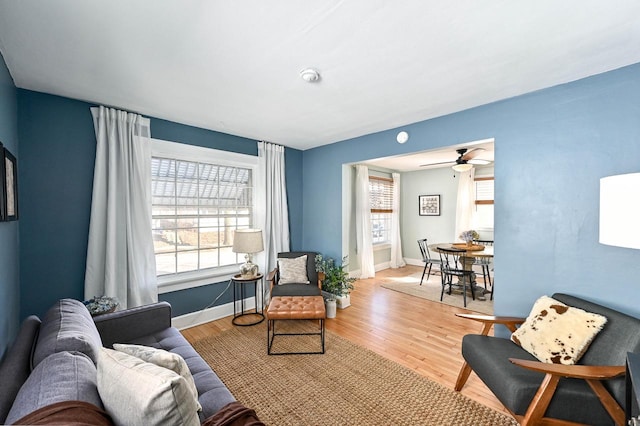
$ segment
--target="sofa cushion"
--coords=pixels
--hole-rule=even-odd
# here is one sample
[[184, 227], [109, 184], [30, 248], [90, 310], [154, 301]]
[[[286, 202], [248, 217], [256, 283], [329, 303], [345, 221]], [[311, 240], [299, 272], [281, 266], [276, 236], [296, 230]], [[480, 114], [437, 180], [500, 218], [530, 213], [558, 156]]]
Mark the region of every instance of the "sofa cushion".
[[98, 364], [98, 390], [104, 406], [116, 425], [164, 425], [168, 424], [183, 425], [199, 425], [200, 421], [197, 410], [196, 400], [190, 390], [185, 379], [171, 370], [144, 361], [128, 354], [104, 348], [103, 347]]
[[542, 296], [535, 303], [525, 322], [511, 335], [511, 340], [543, 362], [570, 365], [575, 364], [582, 356], [594, 338], [602, 330], [608, 319], [601, 315], [587, 312], [581, 309], [569, 306], [548, 296]]
[[78, 352], [59, 352], [51, 355], [39, 363], [19, 391], [6, 420], [6, 424], [11, 424], [28, 414], [43, 407], [62, 401], [75, 400], [88, 402], [98, 407], [103, 408], [96, 384], [96, 368], [92, 360], [85, 354]]
[[198, 400], [198, 392], [192, 375], [184, 359], [179, 354], [173, 353], [160, 349], [142, 345], [120, 344], [113, 344], [115, 350], [134, 356], [142, 360], [173, 371], [181, 376], [185, 379], [192, 394], [197, 404], [199, 412], [202, 408]]
[[33, 358], [33, 366], [37, 365], [43, 360], [53, 353], [67, 351], [78, 351], [88, 355], [96, 364], [102, 341], [90, 314], [82, 302], [71, 299], [62, 299], [55, 303], [48, 311], [43, 318]]
[[307, 272], [307, 255], [294, 258], [279, 258], [278, 263], [279, 277], [278, 284], [289, 284], [291, 283], [308, 284], [309, 280]]

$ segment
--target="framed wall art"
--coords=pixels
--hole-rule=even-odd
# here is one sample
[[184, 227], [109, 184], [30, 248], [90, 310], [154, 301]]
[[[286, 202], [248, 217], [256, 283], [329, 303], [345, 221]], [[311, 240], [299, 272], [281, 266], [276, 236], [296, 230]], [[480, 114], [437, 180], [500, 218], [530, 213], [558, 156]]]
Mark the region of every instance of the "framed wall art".
[[7, 221], [18, 220], [18, 186], [17, 159], [5, 148], [3, 148], [0, 157], [2, 164], [0, 168], [0, 172], [2, 175], [2, 197], [3, 201], [2, 212], [2, 220]]
[[419, 216], [440, 216], [440, 195], [419, 195]]

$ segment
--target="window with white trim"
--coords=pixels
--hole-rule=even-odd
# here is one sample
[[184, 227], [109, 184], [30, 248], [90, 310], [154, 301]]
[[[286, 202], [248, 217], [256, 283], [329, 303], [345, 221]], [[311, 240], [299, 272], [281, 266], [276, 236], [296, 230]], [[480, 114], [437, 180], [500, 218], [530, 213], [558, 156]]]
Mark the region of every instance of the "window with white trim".
[[151, 171], [152, 175], [152, 227], [157, 274], [160, 284], [220, 275], [228, 271], [231, 265], [234, 271], [243, 254], [232, 253], [233, 237], [235, 229], [251, 228], [253, 224], [254, 206], [253, 188], [256, 157], [181, 144], [154, 140]]
[[393, 200], [393, 179], [374, 176], [369, 176], [369, 189], [371, 216], [372, 238], [373, 244], [384, 244], [390, 242], [390, 237], [391, 219]]
[[475, 221], [476, 225], [479, 229], [494, 229], [494, 177], [478, 177], [474, 179], [476, 197], [475, 201], [476, 209]]

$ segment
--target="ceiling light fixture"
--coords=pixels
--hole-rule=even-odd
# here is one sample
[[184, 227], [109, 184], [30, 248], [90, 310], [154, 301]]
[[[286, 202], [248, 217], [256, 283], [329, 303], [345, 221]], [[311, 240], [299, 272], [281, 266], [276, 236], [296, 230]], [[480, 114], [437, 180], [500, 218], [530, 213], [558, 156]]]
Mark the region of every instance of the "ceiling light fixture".
[[301, 78], [305, 81], [309, 83], [315, 82], [319, 80], [320, 78], [319, 72], [315, 70], [310, 68], [309, 68], [302, 70], [300, 73]]
[[403, 144], [408, 141], [409, 137], [408, 133], [406, 131], [402, 131], [397, 134], [397, 142], [401, 144]]
[[465, 172], [470, 170], [474, 167], [473, 166], [472, 164], [464, 163], [460, 163], [452, 166], [452, 168], [454, 171], [461, 172]]

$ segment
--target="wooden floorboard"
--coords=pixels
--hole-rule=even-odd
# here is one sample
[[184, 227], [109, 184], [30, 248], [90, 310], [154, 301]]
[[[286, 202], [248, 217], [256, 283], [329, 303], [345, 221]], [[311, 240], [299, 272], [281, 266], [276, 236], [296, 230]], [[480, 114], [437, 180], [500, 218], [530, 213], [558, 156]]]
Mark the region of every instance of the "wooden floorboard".
[[[480, 332], [480, 327], [478, 323], [456, 317], [456, 313], [471, 312], [466, 310], [396, 292], [381, 287], [381, 282], [386, 278], [410, 275], [422, 270], [415, 265], [397, 269], [388, 269], [376, 273], [376, 278], [356, 281], [351, 297], [351, 305], [345, 309], [338, 309], [337, 318], [326, 320], [326, 326], [328, 330], [409, 368], [426, 377], [452, 389], [462, 362], [460, 347], [462, 337], [466, 334]], [[485, 405], [502, 412], [507, 413], [500, 403], [473, 372], [461, 393]], [[181, 331], [190, 343], [233, 327], [230, 316], [222, 319]]]

